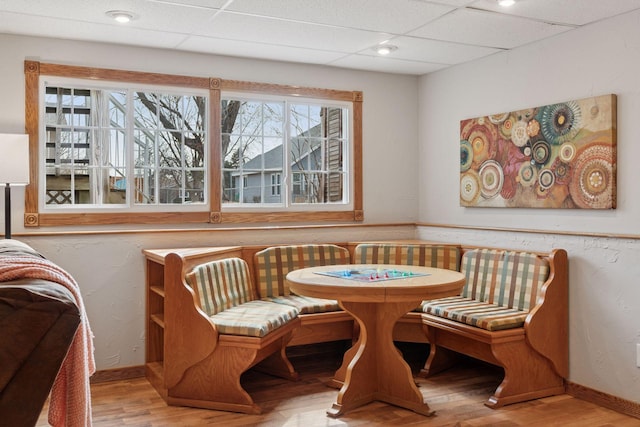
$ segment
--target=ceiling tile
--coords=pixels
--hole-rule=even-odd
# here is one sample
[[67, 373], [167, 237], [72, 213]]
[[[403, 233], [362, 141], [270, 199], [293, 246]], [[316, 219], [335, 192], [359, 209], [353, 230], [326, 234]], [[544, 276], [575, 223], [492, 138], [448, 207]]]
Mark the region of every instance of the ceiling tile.
[[342, 57], [346, 54], [343, 53], [292, 47], [284, 47], [270, 44], [218, 39], [209, 37], [191, 36], [181, 43], [179, 48], [192, 51], [209, 53], [222, 55], [246, 57], [295, 62], [301, 62], [315, 64], [324, 64]]
[[384, 57], [378, 57], [362, 55], [350, 55], [333, 62], [328, 65], [339, 67], [381, 72], [407, 74], [420, 75], [439, 70], [446, 67], [446, 65], [440, 64], [433, 64], [425, 62], [398, 60], [400, 59], [391, 59]]
[[[502, 51], [498, 49], [432, 40], [413, 37], [401, 36], [391, 40], [389, 44], [399, 47], [386, 58], [420, 61], [451, 65], [465, 62]], [[367, 49], [359, 52], [359, 54], [370, 56], [379, 56], [371, 49]]]
[[512, 48], [561, 33], [573, 28], [568, 26], [546, 24], [542, 22], [511, 16], [503, 15], [491, 12], [467, 9], [459, 9], [410, 33], [413, 36], [435, 39], [499, 48]]
[[308, 48], [341, 52], [352, 52], [373, 46], [389, 38], [388, 34], [334, 27], [324, 25], [304, 24], [297, 22], [223, 12], [218, 15], [207, 28], [202, 30], [201, 35], [225, 39], [272, 44], [279, 44], [286, 46]]
[[263, 16], [295, 20], [299, 21], [375, 31], [403, 34], [443, 15], [451, 11], [455, 7], [415, 0], [394, 0], [392, 5], [386, 0], [295, 0], [243, 0], [233, 2], [227, 10], [235, 11]]
[[173, 48], [184, 39], [184, 35], [159, 31], [146, 30], [127, 27], [116, 27], [112, 25], [106, 25], [67, 20], [56, 19], [44, 17], [28, 17], [24, 15], [5, 12], [0, 12], [0, 21], [3, 22], [2, 29], [3, 33], [24, 34], [45, 37], [52, 37], [65, 39], [80, 40], [161, 48]]
[[145, 0], [148, 2], [158, 3], [173, 4], [179, 4], [192, 7], [211, 8], [219, 9], [223, 7], [228, 0]]
[[[78, 21], [78, 25], [91, 23], [111, 25], [115, 28], [137, 28], [186, 34], [194, 30], [207, 25], [216, 12], [215, 9], [194, 8], [171, 4], [144, 1], [122, 0], [108, 0], [97, 3], [84, 0], [65, 0], [61, 1], [35, 0], [25, 0], [21, 2], [12, 2], [5, 0], [0, 0], [0, 9], [35, 17], [54, 17], [59, 18], [68, 24], [72, 21]], [[125, 25], [119, 24], [105, 14], [111, 10], [124, 10], [136, 14], [136, 19]]]
[[500, 7], [495, 0], [477, 0], [470, 6], [518, 16], [531, 18], [554, 23], [564, 23], [574, 25], [582, 25], [640, 8], [640, 0], [527, 0], [523, 0], [508, 8]]

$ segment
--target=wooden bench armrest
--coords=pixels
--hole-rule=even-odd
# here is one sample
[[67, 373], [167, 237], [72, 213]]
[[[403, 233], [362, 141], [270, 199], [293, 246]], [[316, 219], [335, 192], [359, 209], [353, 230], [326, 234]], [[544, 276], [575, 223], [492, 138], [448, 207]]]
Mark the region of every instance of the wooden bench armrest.
[[165, 273], [165, 287], [166, 297], [171, 303], [166, 305], [165, 314], [166, 321], [165, 326], [165, 387], [169, 389], [178, 383], [182, 378], [186, 369], [194, 365], [204, 359], [213, 352], [218, 342], [218, 332], [214, 324], [210, 319], [200, 308], [194, 290], [185, 282], [185, 277], [191, 268], [179, 254], [171, 253], [166, 256]]
[[526, 336], [529, 343], [533, 348], [552, 362], [557, 373], [564, 378], [568, 378], [568, 293], [568, 263], [566, 250], [561, 249], [554, 249], [549, 257], [550, 270], [548, 279], [543, 285], [535, 306], [530, 312], [525, 321]]

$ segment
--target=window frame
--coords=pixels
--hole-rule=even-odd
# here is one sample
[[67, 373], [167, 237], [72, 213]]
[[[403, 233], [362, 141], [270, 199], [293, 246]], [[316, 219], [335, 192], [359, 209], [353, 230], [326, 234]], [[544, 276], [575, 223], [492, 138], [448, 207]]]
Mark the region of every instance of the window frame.
[[[134, 202], [136, 196], [131, 190], [123, 204], [46, 204], [46, 196], [43, 191], [38, 195], [42, 213], [74, 213], [78, 212], [89, 213], [107, 212], [111, 214], [118, 212], [132, 213], [143, 212], [165, 212], [170, 209], [182, 212], [209, 209], [208, 196], [203, 203], [190, 204], [153, 203], [147, 204]], [[209, 93], [201, 89], [185, 88], [177, 88], [173, 86], [148, 85], [139, 83], [91, 81], [74, 78], [45, 76], [45, 79], [40, 79], [40, 93], [44, 93], [48, 87], [64, 87], [74, 90], [87, 88], [91, 90], [121, 90], [127, 93], [127, 98], [132, 97], [134, 92], [144, 91], [160, 93], [164, 95], [195, 96], [209, 97]], [[133, 143], [127, 147], [125, 155], [127, 159], [124, 169], [129, 173], [134, 174], [134, 162]], [[46, 186], [46, 166], [41, 158], [39, 162], [40, 185]], [[122, 129], [122, 133], [132, 138], [137, 129], [127, 126]], [[205, 177], [207, 176], [208, 166], [208, 144], [205, 148]], [[39, 106], [40, 120], [46, 119], [42, 101]], [[46, 150], [46, 135], [40, 142], [39, 150]], [[209, 192], [207, 178], [202, 191]], [[181, 197], [188, 188], [179, 188]], [[164, 167], [153, 168], [157, 174]], [[129, 183], [134, 181], [127, 175]], [[125, 119], [131, 123], [131, 116]], [[64, 127], [74, 128], [73, 124]], [[208, 122], [209, 115], [203, 119]], [[163, 191], [159, 186], [156, 191]], [[128, 111], [126, 115], [133, 114]], [[133, 103], [131, 98], [128, 103]], [[47, 123], [40, 130], [46, 127]], [[210, 132], [207, 127], [206, 132]]]
[[[271, 181], [274, 171], [263, 165], [261, 171], [265, 179], [261, 187], [264, 197], [262, 202], [248, 203], [222, 203], [222, 212], [244, 212], [259, 213], [272, 211], [277, 212], [312, 212], [320, 210], [331, 211], [341, 211], [353, 209], [353, 164], [352, 160], [353, 138], [349, 135], [353, 134], [353, 102], [338, 101], [331, 99], [305, 98], [300, 95], [295, 96], [287, 95], [274, 96], [262, 93], [247, 93], [223, 91], [220, 99], [252, 103], [280, 103], [283, 108], [283, 129], [282, 142], [284, 147], [282, 175], [278, 185], [282, 187], [283, 193], [274, 194], [273, 189], [274, 185]], [[344, 165], [343, 170], [336, 172], [341, 175], [343, 195], [343, 200], [331, 202], [293, 202], [293, 192], [294, 182], [302, 171], [294, 171], [292, 167], [292, 139], [296, 139], [290, 134], [290, 121], [293, 105], [309, 106], [346, 111], [346, 121], [341, 116], [341, 123], [346, 123], [344, 129], [348, 137], [340, 138]], [[232, 170], [246, 177], [245, 173], [258, 173], [255, 166], [248, 172], [240, 169]], [[281, 196], [280, 202], [266, 201], [268, 196]], [[327, 169], [322, 171], [328, 176], [334, 171]], [[242, 188], [247, 189], [247, 185]]]
[[[199, 77], [65, 65], [26, 60], [24, 64], [25, 80], [25, 131], [29, 134], [30, 158], [30, 183], [25, 189], [24, 227], [85, 225], [136, 224], [223, 223], [238, 224], [245, 223], [357, 221], [364, 221], [362, 190], [362, 92], [313, 88], [222, 79], [213, 77]], [[198, 89], [209, 90], [209, 133], [208, 168], [209, 208], [202, 206], [202, 210], [192, 211], [175, 210], [170, 204], [165, 209], [145, 212], [43, 212], [39, 211], [40, 161], [40, 76], [61, 77]], [[222, 212], [221, 110], [221, 91], [255, 93], [312, 98], [352, 102], [352, 173], [353, 177], [352, 206], [343, 210], [323, 210], [323, 205], [318, 205], [319, 209], [314, 211]]]

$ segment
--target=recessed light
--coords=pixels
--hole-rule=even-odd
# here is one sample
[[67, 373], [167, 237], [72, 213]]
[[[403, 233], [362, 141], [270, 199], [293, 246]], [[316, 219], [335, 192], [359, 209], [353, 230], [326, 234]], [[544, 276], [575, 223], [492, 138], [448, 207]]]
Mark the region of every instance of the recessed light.
[[498, 4], [503, 7], [508, 7], [512, 6], [517, 2], [514, 0], [498, 0]]
[[131, 12], [118, 10], [114, 10], [106, 12], [106, 15], [120, 23], [127, 23], [134, 19], [135, 19], [136, 15]]
[[374, 51], [380, 55], [387, 55], [394, 51], [398, 49], [398, 47], [393, 45], [387, 44], [381, 44], [373, 48]]

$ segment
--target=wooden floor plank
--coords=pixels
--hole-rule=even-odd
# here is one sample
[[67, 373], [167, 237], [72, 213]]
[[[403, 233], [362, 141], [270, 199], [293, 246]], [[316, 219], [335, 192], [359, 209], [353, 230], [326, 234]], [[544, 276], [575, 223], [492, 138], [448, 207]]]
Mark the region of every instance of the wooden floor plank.
[[[263, 409], [262, 415], [250, 415], [210, 410], [168, 406], [143, 377], [91, 385], [94, 427], [134, 426], [139, 427], [211, 426], [218, 425], [227, 427], [244, 426], [284, 427], [381, 426], [476, 427], [560, 426], [565, 427], [639, 427], [640, 420], [567, 395], [563, 395], [512, 405], [496, 410], [488, 409], [483, 404], [501, 380], [501, 369], [469, 359], [464, 359], [460, 365], [428, 379], [415, 378], [419, 388], [431, 408], [436, 411], [435, 416], [427, 417], [383, 403], [377, 402], [356, 409], [337, 419], [328, 418], [324, 412], [335, 402], [337, 391], [325, 385], [341, 362], [339, 354], [309, 354], [291, 359], [300, 375], [300, 381], [293, 382], [273, 377], [251, 370], [242, 377], [242, 384]], [[425, 359], [407, 358], [416, 373]], [[36, 426], [46, 427], [46, 405]], [[423, 354], [422, 349], [418, 348], [417, 354]]]

